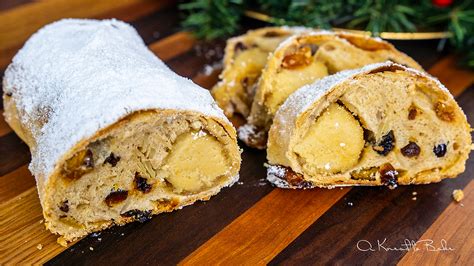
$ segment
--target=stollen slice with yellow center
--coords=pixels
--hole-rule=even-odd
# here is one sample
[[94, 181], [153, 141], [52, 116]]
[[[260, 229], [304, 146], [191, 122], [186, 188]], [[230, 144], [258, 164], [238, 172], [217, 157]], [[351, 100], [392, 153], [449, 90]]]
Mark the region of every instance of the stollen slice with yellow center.
[[438, 182], [446, 178], [452, 178], [463, 172], [471, 147], [471, 129], [463, 112], [447, 89], [436, 79], [422, 72], [390, 62], [369, 65], [357, 70], [348, 70], [324, 78], [299, 89], [288, 98], [276, 113], [269, 134], [267, 153], [268, 164], [267, 179], [278, 187], [287, 188], [303, 188], [366, 185], [384, 185], [393, 188], [399, 185], [422, 184]]
[[283, 42], [279, 46], [269, 58], [258, 83], [250, 114], [247, 120], [247, 124], [238, 129], [239, 138], [249, 146], [254, 148], [265, 149], [268, 131], [272, 123], [273, 118], [278, 109], [288, 96], [301, 87], [312, 83], [316, 80], [343, 70], [356, 69], [369, 64], [384, 62], [388, 60], [420, 70], [423, 70], [413, 59], [396, 49], [390, 44], [380, 39], [340, 32], [319, 31], [294, 35]]

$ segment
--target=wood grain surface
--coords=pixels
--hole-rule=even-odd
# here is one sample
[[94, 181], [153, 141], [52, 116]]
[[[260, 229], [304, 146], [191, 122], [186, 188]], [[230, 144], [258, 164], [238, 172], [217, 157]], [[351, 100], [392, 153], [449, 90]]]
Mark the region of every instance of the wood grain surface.
[[[265, 152], [244, 148], [240, 182], [206, 202], [201, 202], [176, 212], [160, 215], [145, 223], [134, 223], [110, 229], [87, 237], [66, 248], [56, 244], [56, 237], [45, 230], [34, 179], [28, 170], [30, 155], [27, 147], [0, 117], [0, 264], [38, 264], [45, 263], [53, 265], [114, 264], [158, 264], [162, 265], [253, 264], [397, 264], [405, 265], [424, 264], [457, 264], [472, 265], [474, 258], [472, 251], [474, 245], [472, 224], [474, 191], [474, 161], [469, 159], [466, 171], [457, 178], [430, 185], [401, 187], [395, 190], [383, 188], [359, 187], [346, 189], [295, 191], [275, 189], [265, 181]], [[64, 17], [119, 18], [129, 22], [136, 28], [151, 50], [179, 74], [190, 78], [205, 88], [211, 88], [217, 80], [224, 41], [205, 43], [196, 40], [188, 33], [179, 31], [179, 14], [173, 1], [145, 0], [108, 0], [102, 1], [80, 0], [51, 0], [37, 1], [17, 0], [4, 3], [0, 0], [0, 75], [23, 43], [32, 33], [45, 24]], [[472, 88], [474, 73], [457, 67], [458, 58], [446, 52], [438, 52], [436, 40], [416, 42], [394, 42], [398, 48], [418, 60], [429, 73], [440, 79], [455, 96], [467, 115], [470, 123], [474, 124], [474, 92]], [[417, 242], [420, 250], [380, 251], [361, 251], [356, 247], [360, 240], [371, 242], [385, 241], [386, 246], [399, 247], [406, 240]], [[424, 240], [433, 240], [433, 244], [439, 246], [443, 239], [455, 250], [434, 252], [423, 249]], [[454, 189], [463, 189], [467, 197], [460, 203], [454, 203], [450, 195]]]
[[[447, 208], [443, 212], [420, 238], [423, 241], [420, 246], [420, 250], [415, 252], [411, 252], [402, 258], [399, 265], [419, 265], [423, 264], [432, 265], [474, 265], [474, 258], [472, 255], [474, 248], [474, 243], [471, 238], [474, 228], [472, 222], [474, 219], [474, 208], [472, 208], [474, 201], [474, 181], [471, 180], [465, 189], [465, 198], [461, 203], [451, 202]], [[441, 256], [431, 256], [431, 252], [419, 252], [429, 250], [433, 252], [438, 244], [438, 246], [445, 241], [445, 248], [453, 248], [453, 252], [447, 252]]]

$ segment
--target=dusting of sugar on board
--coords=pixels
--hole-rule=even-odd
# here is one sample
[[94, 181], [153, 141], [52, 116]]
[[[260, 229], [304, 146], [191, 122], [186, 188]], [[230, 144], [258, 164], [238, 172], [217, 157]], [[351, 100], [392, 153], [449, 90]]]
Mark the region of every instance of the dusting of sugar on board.
[[134, 28], [127, 24], [116, 20], [94, 20], [64, 19], [46, 26], [32, 36], [14, 58], [5, 73], [4, 84], [5, 93], [11, 94], [23, 123], [29, 126], [37, 142], [36, 149], [32, 149], [32, 161], [29, 168], [37, 179], [41, 177], [46, 178], [51, 174], [61, 157], [78, 143], [92, 136], [99, 130], [136, 111], [155, 109], [169, 109], [196, 112], [228, 121], [214, 102], [209, 92], [196, 85], [188, 79], [179, 76], [172, 71], [148, 49]]

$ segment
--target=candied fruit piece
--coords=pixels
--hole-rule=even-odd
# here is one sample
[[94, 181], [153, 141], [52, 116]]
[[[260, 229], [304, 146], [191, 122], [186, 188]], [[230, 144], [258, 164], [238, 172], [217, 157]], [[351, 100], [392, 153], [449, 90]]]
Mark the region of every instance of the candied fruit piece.
[[281, 66], [285, 69], [295, 69], [307, 66], [311, 63], [312, 56], [311, 47], [307, 45], [308, 46], [303, 46], [298, 49], [298, 50], [291, 54], [287, 55], [283, 58]]
[[72, 180], [77, 180], [83, 175], [89, 172], [93, 169], [94, 165], [94, 160], [92, 151], [89, 148], [78, 153], [70, 159], [66, 161], [64, 169], [62, 171], [62, 175]]
[[352, 179], [360, 179], [371, 180], [375, 180], [375, 176], [378, 169], [377, 167], [370, 167], [370, 168], [352, 171], [350, 174]]
[[449, 122], [450, 122], [454, 121], [455, 117], [454, 107], [445, 103], [441, 102], [437, 102], [434, 106], [435, 112], [438, 117], [439, 118], [444, 121]]

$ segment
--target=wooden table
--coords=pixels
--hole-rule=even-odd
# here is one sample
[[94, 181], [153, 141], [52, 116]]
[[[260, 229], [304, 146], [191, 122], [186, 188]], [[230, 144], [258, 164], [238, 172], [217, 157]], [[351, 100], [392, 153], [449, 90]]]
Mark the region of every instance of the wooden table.
[[[265, 152], [244, 148], [241, 182], [223, 191], [208, 202], [201, 202], [173, 213], [160, 215], [145, 223], [134, 223], [89, 236], [67, 248], [57, 245], [55, 236], [45, 230], [34, 179], [26, 168], [31, 157], [27, 148], [0, 117], [0, 263], [97, 264], [227, 264], [310, 264], [335, 263], [434, 264], [474, 264], [474, 206], [474, 160], [470, 159], [465, 173], [455, 179], [429, 185], [401, 187], [397, 189], [375, 188], [316, 189], [304, 191], [276, 190], [265, 181]], [[199, 43], [187, 33], [179, 31], [179, 16], [174, 1], [144, 0], [46, 0], [42, 1], [22, 0], [1, 0], [0, 5], [0, 71], [4, 71], [11, 58], [33, 32], [45, 24], [64, 17], [117, 18], [127, 21], [134, 25], [151, 49], [179, 74], [189, 77], [208, 89], [216, 82], [219, 69], [207, 74], [204, 67], [219, 61], [222, 55], [223, 42], [207, 44]], [[395, 42], [397, 47], [415, 58], [433, 75], [437, 77], [451, 90], [466, 113], [470, 122], [474, 126], [474, 73], [456, 67], [457, 58], [452, 55], [436, 51], [437, 41]], [[463, 189], [466, 196], [461, 205], [452, 201], [451, 194], [454, 189]], [[411, 241], [419, 241], [416, 252], [403, 245]], [[427, 251], [429, 239], [434, 247], [455, 250]], [[367, 250], [371, 243], [374, 251]], [[255, 24], [244, 21], [245, 25]]]

